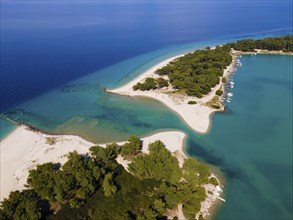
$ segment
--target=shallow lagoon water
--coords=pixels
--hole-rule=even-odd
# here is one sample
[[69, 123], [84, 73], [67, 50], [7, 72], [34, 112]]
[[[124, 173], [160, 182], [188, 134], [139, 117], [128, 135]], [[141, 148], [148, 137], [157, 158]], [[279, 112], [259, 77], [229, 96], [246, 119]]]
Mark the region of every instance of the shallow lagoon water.
[[[234, 95], [231, 102], [227, 104], [228, 112], [213, 114], [210, 133], [204, 135], [198, 134], [188, 128], [177, 115], [160, 103], [149, 99], [123, 97], [104, 93], [104, 87], [111, 88], [122, 84], [162, 60], [194, 49], [217, 44], [236, 39], [248, 37], [265, 37], [264, 33], [279, 35], [292, 34], [292, 1], [250, 1], [250, 3], [239, 1], [193, 1], [176, 1], [166, 4], [162, 1], [121, 2], [116, 4], [105, 2], [48, 2], [43, 3], [14, 1], [1, 3], [1, 19], [5, 25], [1, 27], [1, 50], [5, 56], [1, 57], [1, 111], [17, 121], [27, 123], [48, 132], [57, 133], [77, 134], [95, 142], [116, 141], [123, 140], [131, 134], [144, 135], [163, 129], [180, 129], [188, 134], [186, 152], [196, 158], [214, 165], [220, 169], [226, 177], [225, 198], [227, 202], [223, 204], [216, 215], [216, 219], [292, 219], [292, 58], [283, 56], [268, 56], [242, 57], [241, 61], [243, 65], [234, 76], [235, 86], [231, 91]], [[5, 128], [7, 133], [15, 127], [1, 121], [1, 139]]]
[[[130, 134], [144, 135], [159, 129], [173, 128], [187, 130], [187, 126], [183, 124], [177, 115], [169, 110], [167, 107], [156, 101], [146, 98], [139, 97], [135, 98], [110, 94], [105, 92], [105, 87], [110, 88], [123, 84], [124, 82], [145, 71], [152, 66], [170, 57], [210, 45], [214, 45], [219, 42], [209, 42], [190, 44], [169, 49], [156, 51], [126, 60], [76, 80], [71, 81], [60, 88], [54, 89], [38, 97], [19, 105], [17, 107], [5, 112], [6, 116], [19, 122], [22, 122], [41, 129], [46, 132], [62, 134], [75, 134], [97, 143], [125, 140]], [[123, 78], [120, 77], [124, 74]]]
[[227, 202], [223, 204], [218, 213], [216, 219], [292, 219], [292, 71], [293, 56], [256, 55], [258, 56], [245, 56], [241, 57], [242, 67], [232, 76], [236, 86], [228, 92], [234, 93], [230, 103], [226, 103], [227, 109], [226, 113], [217, 113], [213, 116], [211, 129], [208, 134], [190, 139], [189, 153], [221, 168], [227, 179], [227, 185], [225, 189], [225, 198]]
[[7, 121], [0, 118], [0, 140], [4, 139], [7, 136], [17, 127], [14, 124], [10, 123]]
[[218, 167], [226, 178], [225, 195], [227, 202], [223, 203], [217, 214], [215, 219], [292, 219], [292, 89], [292, 56], [258, 55], [256, 56], [245, 56], [241, 58], [242, 65], [232, 76], [231, 80], [235, 83], [234, 88], [229, 90], [233, 95], [231, 102], [226, 102], [227, 111], [223, 113], [215, 113], [212, 117], [212, 123], [210, 131], [206, 134], [197, 134], [181, 121], [179, 117], [165, 106], [154, 100], [146, 98], [133, 98], [105, 93], [100, 84], [90, 83], [98, 74], [94, 74], [73, 82], [38, 98], [19, 106], [19, 110], [10, 112], [9, 116], [25, 122], [49, 132], [56, 133], [76, 134], [98, 143], [103, 142], [125, 140], [130, 134], [145, 135], [161, 129], [180, 129], [188, 134], [186, 153], [194, 157]]

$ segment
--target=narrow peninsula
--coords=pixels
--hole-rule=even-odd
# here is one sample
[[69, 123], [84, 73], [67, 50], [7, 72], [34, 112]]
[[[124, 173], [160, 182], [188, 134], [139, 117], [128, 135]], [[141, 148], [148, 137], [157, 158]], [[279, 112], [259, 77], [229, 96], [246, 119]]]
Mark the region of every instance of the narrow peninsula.
[[224, 111], [224, 106], [223, 101], [225, 84], [230, 74], [234, 71], [238, 55], [270, 54], [293, 55], [293, 36], [286, 37], [267, 38], [259, 40], [243, 40], [218, 46], [212, 48], [208, 47], [194, 52], [185, 54], [168, 59], [158, 64], [120, 88], [113, 89], [106, 91], [116, 94], [130, 96], [145, 96], [156, 99], [167, 106], [174, 111], [194, 130], [201, 133], [207, 132], [210, 124], [210, 115], [216, 111]]
[[[187, 157], [182, 149], [185, 143], [185, 133], [177, 131], [170, 131], [160, 132], [141, 139], [135, 136], [130, 136], [126, 142], [102, 144], [98, 146], [79, 137], [70, 135], [49, 135], [35, 130], [31, 130], [25, 126], [20, 126], [1, 142], [1, 154], [6, 155], [1, 160], [1, 192], [0, 219], [181, 219], [196, 219], [201, 220], [210, 215], [211, 209], [217, 198], [226, 201], [220, 197], [222, 184], [208, 166], [194, 159]], [[225, 83], [234, 70], [237, 57], [241, 55], [272, 54], [293, 55], [293, 36], [286, 37], [267, 38], [259, 40], [243, 40], [197, 51], [168, 59], [153, 67], [124, 86], [119, 88], [107, 91], [115, 94], [131, 96], [146, 96], [159, 100], [176, 112], [193, 129], [202, 133], [208, 131], [211, 112], [224, 110]]]

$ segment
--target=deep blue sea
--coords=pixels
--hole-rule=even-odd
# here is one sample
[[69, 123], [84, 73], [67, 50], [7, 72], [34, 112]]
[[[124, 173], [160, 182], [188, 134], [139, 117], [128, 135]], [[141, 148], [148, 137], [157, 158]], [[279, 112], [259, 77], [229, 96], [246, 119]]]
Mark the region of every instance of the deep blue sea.
[[[81, 0], [67, 1], [61, 1], [47, 0], [43, 1], [3, 0], [1, 4], [1, 111], [6, 110], [54, 88], [62, 86], [69, 81], [94, 72], [98, 70], [123, 60], [156, 50], [173, 47], [184, 44], [204, 41], [228, 39], [270, 33], [281, 34], [292, 30], [292, 1], [169, 1], [85, 1]], [[119, 73], [112, 73], [112, 79], [121, 78]]]
[[[177, 129], [188, 133], [187, 153], [201, 160], [217, 166], [226, 178], [225, 197], [227, 201], [218, 211], [216, 219], [292, 219], [292, 57], [284, 56], [251, 56], [241, 58], [242, 66], [235, 73], [232, 79], [236, 85], [231, 91], [234, 95], [231, 102], [227, 104], [228, 112], [213, 115], [211, 131], [203, 136], [190, 130], [177, 115], [159, 102], [149, 99], [123, 97], [105, 93], [104, 88], [111, 88], [119, 86], [164, 59], [193, 50], [244, 38], [256, 38], [292, 34], [292, 1], [122, 1], [5, 1], [1, 2], [1, 113], [14, 120], [26, 123], [51, 133], [76, 134], [95, 142], [116, 141], [123, 140], [131, 134], [143, 136], [158, 130], [169, 129]], [[1, 139], [16, 127], [0, 119], [1, 131]]]

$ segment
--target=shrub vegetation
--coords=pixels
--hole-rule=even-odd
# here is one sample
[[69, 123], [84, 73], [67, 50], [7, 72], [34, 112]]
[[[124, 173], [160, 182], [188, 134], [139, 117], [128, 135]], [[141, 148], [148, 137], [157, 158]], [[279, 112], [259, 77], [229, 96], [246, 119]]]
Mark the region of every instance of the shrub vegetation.
[[227, 48], [218, 47], [213, 50], [198, 50], [192, 53], [187, 54], [184, 56], [176, 59], [175, 61], [171, 62], [166, 66], [162, 68], [157, 70], [156, 73], [160, 75], [167, 75], [172, 86], [182, 92], [188, 95], [192, 96], [201, 97], [206, 94], [210, 92], [212, 87], [216, 86], [220, 82], [220, 78], [223, 74], [223, 70], [232, 62], [232, 57], [229, 52]]
[[156, 80], [153, 78], [147, 77], [143, 83], [137, 83], [137, 84], [133, 86], [133, 90], [139, 90], [143, 91], [148, 90], [152, 90], [160, 88], [167, 87], [169, 85], [168, 80], [165, 79], [161, 77]]
[[[132, 135], [122, 147], [114, 143], [108, 145], [104, 148], [97, 146], [91, 147], [88, 155], [80, 155], [76, 152], [70, 152], [68, 160], [61, 168], [60, 164], [47, 163], [39, 165], [34, 169], [30, 170], [25, 191], [12, 191], [9, 196], [0, 203], [0, 219], [84, 219], [164, 219], [166, 210], [175, 208], [180, 202], [183, 206], [183, 212], [186, 217], [192, 219], [200, 209], [201, 203], [206, 197], [206, 192], [202, 185], [208, 183], [218, 185], [217, 180], [212, 177], [208, 167], [190, 158], [184, 161], [182, 170], [178, 164], [178, 160], [167, 150], [162, 142], [157, 141], [149, 145], [149, 154], [141, 153], [142, 141], [138, 138]], [[269, 38], [258, 40], [244, 40], [226, 44], [213, 50], [209, 48], [191, 53], [179, 58], [157, 71], [158, 75], [167, 75], [172, 86], [179, 91], [188, 95], [200, 97], [210, 92], [212, 87], [218, 84], [224, 70], [231, 62], [230, 48], [243, 51], [251, 51], [258, 49], [293, 51], [292, 36], [287, 37]], [[169, 85], [168, 81], [162, 78], [157, 79], [147, 78], [144, 83], [140, 83], [134, 86], [134, 89], [147, 90], [161, 88]], [[130, 173], [117, 163], [116, 159], [119, 154], [128, 159], [132, 159], [129, 169]], [[219, 108], [218, 103], [219, 96], [208, 104], [215, 108]]]
[[293, 52], [293, 36], [286, 36], [284, 37], [266, 38], [258, 40], [249, 39], [241, 40], [234, 42], [226, 44], [225, 47], [229, 48], [233, 48], [233, 49], [245, 52], [252, 52], [256, 49], [260, 49], [272, 51], [278, 51], [282, 50], [285, 52]]
[[223, 91], [221, 90], [217, 90], [216, 93], [216, 95], [221, 96], [223, 95]]
[[[0, 219], [108, 219], [166, 219], [164, 215], [168, 209], [176, 208], [179, 203], [183, 203], [183, 211], [186, 217], [193, 218], [200, 209], [200, 204], [206, 197], [205, 189], [201, 185], [209, 182], [210, 173], [208, 167], [199, 163], [192, 159], [187, 159], [181, 169], [178, 164], [178, 160], [167, 150], [161, 141], [156, 141], [149, 145], [149, 154], [141, 153], [142, 141], [137, 137], [131, 136], [125, 144], [121, 146], [114, 143], [108, 145], [104, 148], [97, 146], [91, 147], [88, 155], [80, 155], [76, 152], [70, 153], [67, 161], [62, 167], [58, 164], [48, 163], [42, 164], [30, 171], [27, 181], [28, 190], [11, 192], [9, 197], [0, 203]], [[117, 163], [116, 159], [119, 154], [132, 159], [129, 169], [130, 173]]]
[[[252, 52], [256, 49], [275, 50], [282, 50], [285, 52], [293, 52], [293, 36], [287, 36], [285, 37], [267, 38], [259, 40], [254, 40], [250, 39], [237, 41], [232, 43], [228, 43], [220, 47], [218, 46], [213, 50], [208, 47], [206, 49], [198, 50], [192, 53], [189, 53], [171, 62], [165, 66], [157, 70], [156, 73], [162, 76], [168, 76], [169, 82], [178, 93], [197, 97], [201, 97], [209, 93], [213, 87], [220, 83], [220, 79], [223, 75], [223, 71], [232, 61], [232, 56], [230, 53], [231, 48], [245, 52]], [[147, 90], [160, 88], [164, 86], [168, 86], [168, 80], [165, 80], [162, 84], [151, 78], [147, 78], [144, 83], [138, 83], [132, 88], [135, 90]], [[226, 83], [226, 78], [222, 77], [222, 82]]]

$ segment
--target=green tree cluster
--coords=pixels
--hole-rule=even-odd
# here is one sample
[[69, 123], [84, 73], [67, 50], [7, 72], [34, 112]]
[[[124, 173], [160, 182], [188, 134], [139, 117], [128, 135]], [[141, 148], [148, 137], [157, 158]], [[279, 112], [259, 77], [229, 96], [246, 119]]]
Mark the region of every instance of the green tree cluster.
[[215, 186], [218, 186], [219, 184], [216, 178], [215, 177], [211, 177], [209, 180], [209, 183]]
[[225, 47], [229, 48], [233, 48], [233, 49], [245, 52], [252, 52], [256, 49], [260, 49], [272, 51], [277, 51], [282, 50], [285, 52], [293, 52], [293, 36], [286, 36], [282, 37], [267, 38], [256, 40], [250, 39], [240, 40], [236, 42], [226, 44]]
[[232, 57], [226, 47], [218, 47], [213, 50], [198, 50], [192, 53], [187, 54], [184, 56], [176, 59], [175, 61], [171, 62], [166, 66], [162, 68], [157, 70], [156, 73], [160, 75], [168, 75], [169, 80], [173, 87], [184, 93], [191, 96], [202, 97], [202, 95], [208, 94], [211, 90], [211, 88], [215, 86], [220, 82], [220, 78], [223, 74], [223, 70], [232, 62]]
[[[147, 78], [144, 83], [138, 83], [132, 88], [135, 90], [143, 90], [141, 91], [160, 88], [166, 86], [170, 83], [179, 93], [197, 97], [201, 97], [209, 93], [213, 87], [220, 83], [220, 79], [223, 75], [223, 71], [232, 61], [232, 57], [230, 53], [231, 48], [245, 52], [251, 52], [256, 49], [275, 50], [282, 50], [286, 52], [293, 52], [293, 36], [284, 36], [286, 37], [267, 38], [258, 40], [248, 39], [225, 44], [221, 47], [218, 46], [213, 50], [209, 48], [198, 50], [192, 53], [187, 54], [171, 62], [165, 66], [157, 70], [156, 73], [162, 76], [166, 75], [169, 77], [169, 81], [162, 78], [156, 80], [152, 78]], [[226, 78], [222, 78], [222, 82], [226, 83]]]
[[166, 87], [169, 85], [168, 80], [165, 79], [161, 77], [157, 79], [152, 78], [148, 77], [143, 83], [137, 83], [137, 84], [133, 86], [133, 90], [139, 90], [143, 91], [148, 90], [161, 88]]
[[[166, 210], [175, 208], [180, 202], [183, 206], [183, 213], [188, 218], [193, 218], [200, 209], [200, 203], [206, 198], [206, 193], [202, 185], [208, 183], [217, 185], [218, 181], [210, 174], [208, 167], [192, 159], [186, 159], [181, 170], [179, 166], [177, 159], [167, 150], [162, 142], [157, 141], [149, 145], [149, 154], [141, 154], [142, 141], [138, 138], [132, 135], [125, 144], [120, 146], [114, 143], [108, 145], [104, 148], [97, 146], [91, 147], [89, 155], [80, 155], [76, 152], [69, 153], [68, 161], [61, 167], [57, 164], [49, 163], [38, 165], [36, 169], [30, 170], [26, 185], [29, 189], [11, 192], [8, 198], [3, 200], [0, 204], [0, 219], [38, 219], [42, 218], [53, 219], [162, 219]], [[211, 88], [218, 83], [225, 67], [231, 63], [231, 56], [229, 52], [231, 47], [238, 50], [247, 51], [258, 49], [293, 51], [292, 36], [287, 37], [269, 38], [258, 40], [244, 40], [224, 45], [213, 50], [209, 49], [196, 51], [179, 58], [156, 72], [161, 75], [168, 75], [172, 85], [187, 94], [199, 97], [209, 92]], [[119, 154], [134, 160], [128, 167], [132, 174], [125, 171], [123, 167], [115, 160]], [[168, 86], [168, 82], [161, 78], [157, 80], [151, 79], [146, 80], [148, 87], [153, 88]], [[56, 214], [48, 213], [48, 205]]]
[[[29, 190], [11, 192], [9, 198], [0, 203], [0, 219], [38, 219], [42, 218], [51, 219], [164, 219], [167, 209], [174, 209], [179, 203], [183, 203], [183, 212], [188, 217], [194, 217], [200, 208], [200, 203], [206, 196], [201, 184], [206, 182], [206, 177], [209, 173], [208, 168], [190, 159], [186, 160], [182, 169], [178, 166], [178, 161], [165, 147], [161, 141], [156, 141], [149, 145], [149, 154], [140, 153], [141, 145], [141, 140], [132, 135], [122, 147], [114, 143], [108, 145], [104, 148], [97, 146], [91, 147], [89, 155], [80, 155], [75, 152], [70, 153], [67, 161], [61, 168], [58, 164], [46, 163], [38, 166], [29, 172], [28, 184]], [[117, 163], [116, 159], [123, 149], [127, 149], [125, 154], [134, 157], [133, 161], [129, 166], [130, 173], [126, 172], [124, 168]], [[52, 212], [46, 212], [45, 207], [49, 210], [51, 206]]]
[[192, 100], [187, 102], [189, 103], [188, 104], [192, 105], [197, 104], [197, 102]]
[[156, 80], [157, 86], [159, 88], [168, 87], [169, 85], [168, 80], [165, 79], [161, 77]]
[[100, 146], [94, 146], [90, 148], [90, 154], [95, 163], [101, 167], [106, 167], [111, 166], [112, 161], [114, 160], [121, 151], [121, 147], [115, 143], [110, 144], [106, 145], [106, 148], [104, 148]]
[[71, 152], [68, 157], [68, 161], [62, 166], [62, 169], [56, 168], [56, 165], [52, 163], [47, 163], [40, 165], [38, 165], [36, 169], [30, 171], [29, 176], [27, 182], [28, 187], [33, 188], [36, 193], [43, 199], [48, 200], [52, 204], [56, 203], [61, 204], [65, 204], [69, 203], [73, 208], [80, 206], [87, 197], [93, 193], [98, 185], [99, 180], [101, 176], [104, 172], [103, 168], [96, 166], [94, 161], [75, 152]]
[[130, 136], [128, 139], [128, 142], [121, 146], [121, 155], [124, 157], [129, 157], [133, 156], [137, 154], [141, 151], [142, 147], [142, 142], [138, 137], [134, 136]]
[[99, 188], [95, 193], [86, 200], [84, 205], [76, 210], [67, 205], [63, 206], [56, 214], [48, 216], [47, 219], [102, 219], [142, 219], [155, 219], [162, 215], [155, 209], [155, 200], [159, 199], [157, 191], [155, 189], [159, 187], [160, 182], [153, 180], [142, 180], [125, 171], [125, 169], [120, 165], [118, 165], [111, 171], [113, 175], [110, 182], [114, 183], [117, 190], [114, 194], [110, 192], [111, 195], [106, 195], [103, 187]]
[[40, 200], [39, 196], [32, 190], [23, 190], [22, 192], [18, 191], [13, 191], [15, 192], [10, 193], [9, 198], [5, 199], [1, 202], [0, 211], [0, 219], [7, 220], [11, 219], [20, 220], [36, 220], [41, 218], [41, 211], [38, 205], [38, 204]]
[[111, 172], [106, 174], [104, 179], [102, 185], [104, 192], [105, 196], [108, 197], [115, 193], [116, 193], [117, 189], [118, 188], [114, 185], [113, 180], [113, 173]]
[[189, 158], [184, 162], [183, 167], [184, 172], [183, 176], [187, 181], [194, 184], [195, 185], [199, 185], [210, 182], [209, 181], [209, 179], [208, 179], [211, 174], [208, 167], [205, 165], [196, 161], [196, 160]]
[[190, 158], [185, 160], [182, 170], [179, 168], [178, 161], [165, 147], [163, 143], [159, 141], [157, 141], [149, 145], [149, 154], [146, 154], [137, 156], [129, 166], [129, 171], [142, 180], [156, 178], [154, 179], [163, 181], [159, 189], [159, 194], [160, 200], [157, 200], [155, 206], [158, 212], [162, 213], [162, 210], [171, 209], [175, 208], [179, 203], [183, 203], [183, 210], [185, 217], [193, 219], [201, 207], [201, 203], [206, 197], [206, 193], [202, 185], [203, 184], [209, 183], [209, 177], [211, 174], [208, 167]]
[[129, 166], [129, 171], [133, 173], [136, 176], [142, 179], [148, 178], [153, 179], [161, 179], [166, 181], [175, 183], [179, 181], [182, 175], [182, 172], [178, 164], [178, 160], [171, 154], [171, 152], [166, 149], [164, 144], [160, 141], [156, 141], [149, 145], [149, 154], [143, 155], [138, 155]]
[[221, 90], [217, 90], [216, 93], [216, 95], [221, 96], [223, 95], [223, 91]]

